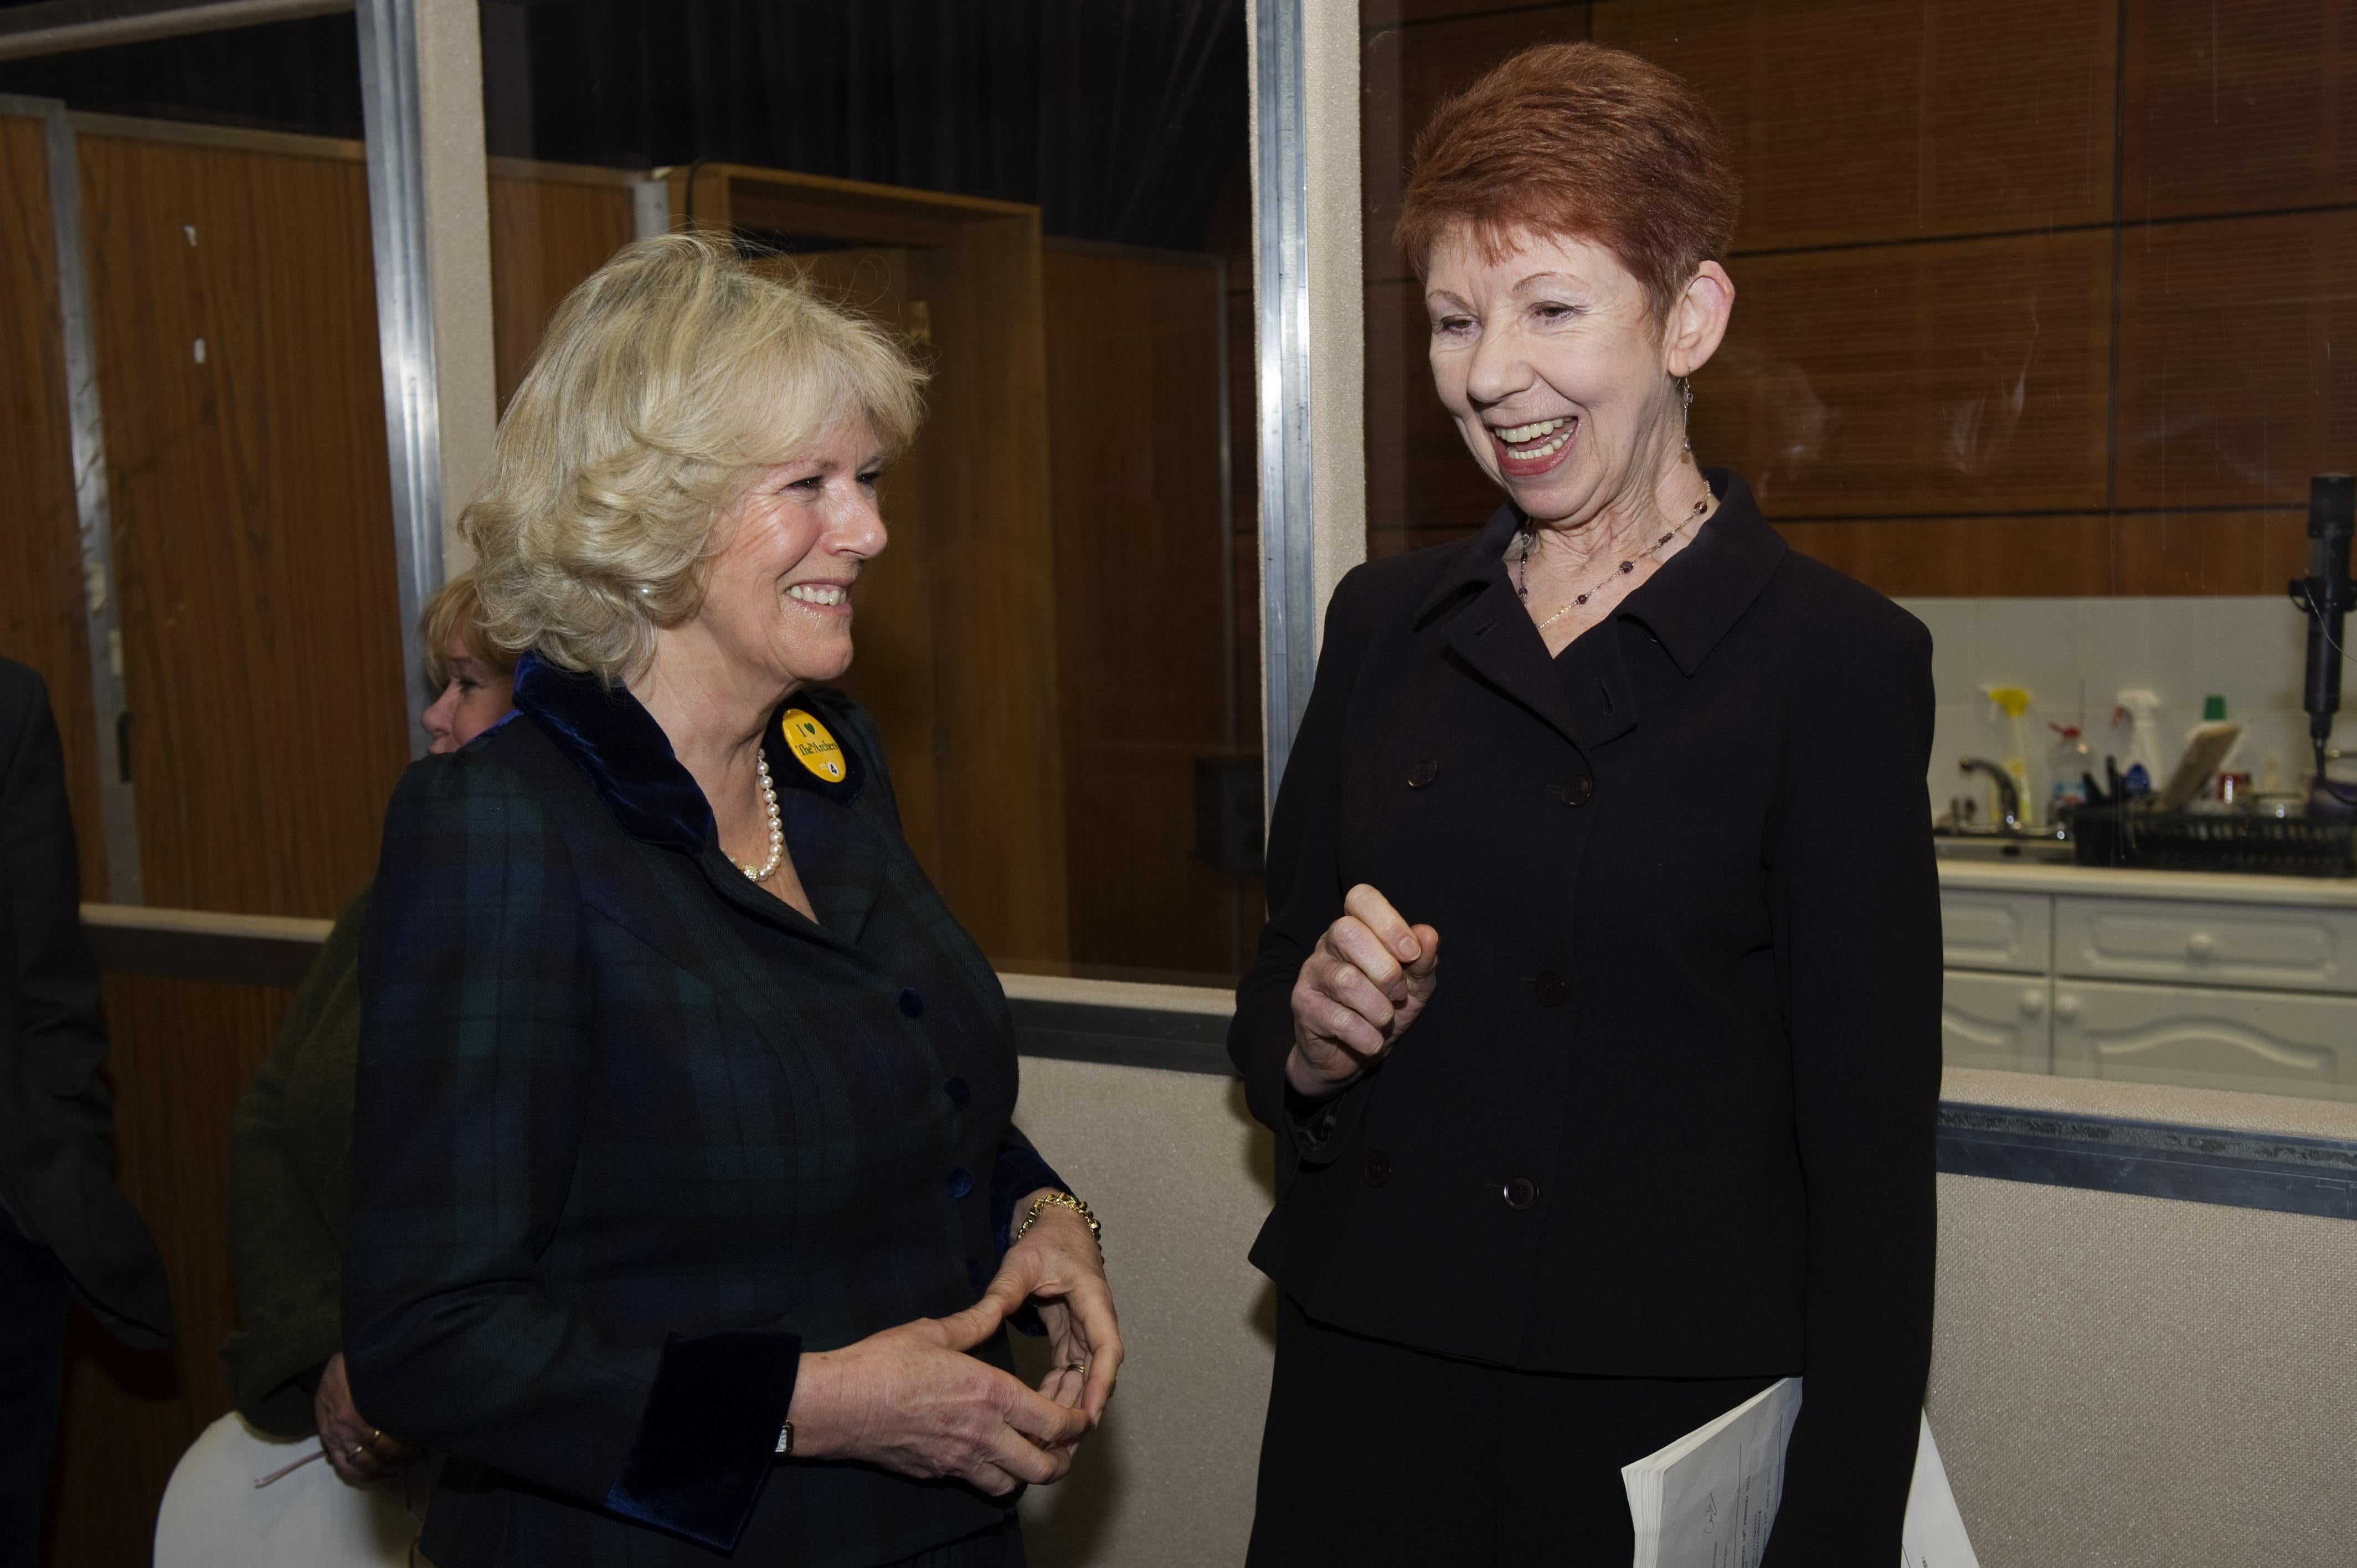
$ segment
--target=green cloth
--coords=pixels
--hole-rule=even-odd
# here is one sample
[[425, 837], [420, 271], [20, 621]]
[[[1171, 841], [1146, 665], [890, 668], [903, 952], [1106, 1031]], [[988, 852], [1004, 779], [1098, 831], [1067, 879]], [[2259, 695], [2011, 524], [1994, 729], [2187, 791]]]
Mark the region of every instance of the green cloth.
[[253, 1425], [270, 1435], [292, 1438], [317, 1434], [312, 1399], [304, 1383], [341, 1347], [340, 1296], [361, 1007], [358, 959], [370, 892], [364, 888], [340, 917], [297, 992], [292, 1010], [231, 1122], [228, 1189], [229, 1249], [241, 1326], [221, 1352], [236, 1407]]

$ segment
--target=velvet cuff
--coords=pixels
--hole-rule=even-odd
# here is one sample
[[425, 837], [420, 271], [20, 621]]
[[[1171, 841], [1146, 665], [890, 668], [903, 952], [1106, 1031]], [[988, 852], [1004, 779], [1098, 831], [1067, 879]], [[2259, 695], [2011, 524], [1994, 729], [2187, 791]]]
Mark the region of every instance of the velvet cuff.
[[794, 1391], [802, 1344], [800, 1336], [781, 1331], [725, 1330], [694, 1337], [670, 1336], [634, 1442], [604, 1500], [608, 1510], [725, 1552], [735, 1550], [768, 1477]]

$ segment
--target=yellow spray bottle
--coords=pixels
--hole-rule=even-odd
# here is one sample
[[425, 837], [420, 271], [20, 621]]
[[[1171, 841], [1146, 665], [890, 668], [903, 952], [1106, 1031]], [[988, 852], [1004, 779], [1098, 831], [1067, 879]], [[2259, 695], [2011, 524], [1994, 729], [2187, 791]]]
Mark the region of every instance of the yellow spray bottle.
[[2013, 778], [2018, 796], [2021, 825], [2026, 828], [2038, 826], [2038, 797], [2031, 788], [2029, 749], [2024, 717], [2032, 699], [2029, 690], [2016, 686], [1986, 688], [1986, 695], [2007, 716], [2007, 755], [2002, 765]]

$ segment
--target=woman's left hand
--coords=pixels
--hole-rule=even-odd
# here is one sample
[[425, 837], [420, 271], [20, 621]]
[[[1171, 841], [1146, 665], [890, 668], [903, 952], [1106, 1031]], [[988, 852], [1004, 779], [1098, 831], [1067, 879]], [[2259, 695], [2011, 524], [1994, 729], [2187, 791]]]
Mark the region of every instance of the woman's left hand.
[[[1093, 1425], [1102, 1420], [1125, 1354], [1101, 1250], [1089, 1225], [1069, 1207], [1051, 1203], [1041, 1208], [1036, 1219], [1009, 1252], [984, 1296], [997, 1298], [1009, 1316], [1028, 1301], [1036, 1305], [1047, 1329], [1054, 1357], [1053, 1368], [1040, 1384], [1041, 1394], [1062, 1404], [1084, 1409]], [[1059, 1189], [1041, 1189], [1017, 1205], [1017, 1224], [1039, 1197]]]

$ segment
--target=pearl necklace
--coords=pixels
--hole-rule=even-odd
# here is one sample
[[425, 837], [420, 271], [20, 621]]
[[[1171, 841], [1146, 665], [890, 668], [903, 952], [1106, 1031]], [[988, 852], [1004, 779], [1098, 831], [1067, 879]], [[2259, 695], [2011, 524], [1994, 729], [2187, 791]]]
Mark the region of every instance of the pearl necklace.
[[[1690, 516], [1655, 540], [1647, 549], [1620, 563], [1615, 569], [1537, 623], [1537, 629], [1543, 630], [1571, 611], [1583, 607], [1616, 579], [1632, 572], [1639, 561], [1655, 555], [1710, 508], [1710, 498], [1697, 501]], [[1515, 560], [1517, 596], [1527, 605], [1527, 562], [1538, 539], [1536, 528], [1526, 525], [1522, 536], [1522, 547]]]
[[768, 860], [758, 868], [738, 864], [738, 867], [748, 879], [758, 885], [766, 881], [777, 872], [783, 859], [784, 844], [780, 809], [764, 752], [757, 752], [757, 768], [759, 789], [766, 811], [769, 825], [770, 847]]

